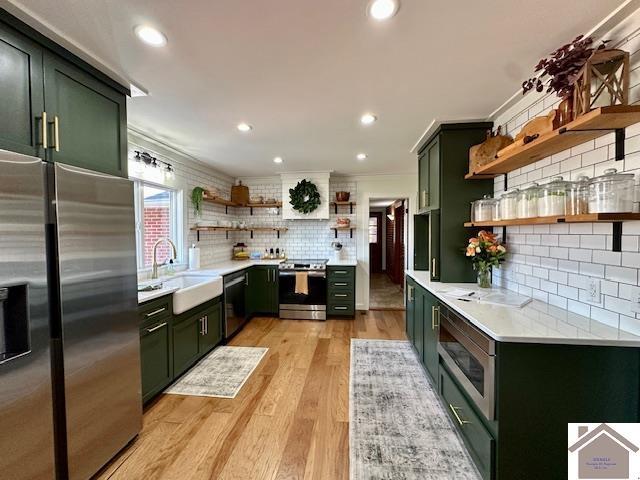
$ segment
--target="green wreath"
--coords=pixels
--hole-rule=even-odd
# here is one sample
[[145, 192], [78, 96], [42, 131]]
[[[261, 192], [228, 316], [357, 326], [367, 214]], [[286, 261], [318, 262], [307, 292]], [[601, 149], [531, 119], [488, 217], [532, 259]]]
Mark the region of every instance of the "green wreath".
[[290, 204], [292, 205], [293, 209], [302, 213], [307, 214], [312, 212], [317, 209], [321, 202], [320, 199], [320, 195], [315, 184], [304, 179], [298, 183], [295, 188], [289, 189], [290, 197]]

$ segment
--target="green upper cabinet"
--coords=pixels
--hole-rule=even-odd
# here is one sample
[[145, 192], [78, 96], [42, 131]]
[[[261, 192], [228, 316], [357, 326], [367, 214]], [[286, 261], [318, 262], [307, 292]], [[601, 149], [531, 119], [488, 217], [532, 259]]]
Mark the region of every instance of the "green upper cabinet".
[[0, 148], [28, 155], [44, 157], [44, 151], [41, 147], [42, 139], [42, 114], [44, 110], [43, 89], [43, 72], [42, 68], [43, 56], [42, 50], [36, 43], [32, 42], [18, 33], [0, 23]]
[[96, 171], [127, 178], [127, 146], [126, 89], [30, 27], [0, 9], [0, 148], [41, 158], [48, 161], [61, 162]]
[[276, 266], [270, 266], [258, 265], [250, 268], [248, 272], [248, 283], [246, 292], [247, 311], [249, 315], [258, 314], [277, 315], [279, 310], [278, 291], [279, 286], [278, 279], [278, 271]]
[[[416, 230], [414, 266], [418, 269], [431, 270], [431, 279], [446, 282], [467, 282], [474, 281], [475, 277], [470, 263], [462, 253], [468, 239], [474, 232], [466, 230], [463, 223], [469, 219], [471, 202], [493, 192], [493, 179], [466, 181], [464, 177], [468, 170], [468, 162], [469, 148], [482, 142], [486, 137], [486, 130], [491, 128], [493, 124], [486, 122], [473, 123], [442, 124], [424, 144], [418, 152], [419, 172], [419, 213], [428, 217], [425, 222], [420, 222], [420, 226], [428, 231], [427, 236]], [[428, 263], [423, 261], [428, 255]]]
[[126, 97], [70, 63], [52, 54], [46, 54], [44, 58], [45, 86], [45, 107], [48, 117], [48, 122], [52, 122], [50, 160], [123, 177], [127, 176], [126, 129]]

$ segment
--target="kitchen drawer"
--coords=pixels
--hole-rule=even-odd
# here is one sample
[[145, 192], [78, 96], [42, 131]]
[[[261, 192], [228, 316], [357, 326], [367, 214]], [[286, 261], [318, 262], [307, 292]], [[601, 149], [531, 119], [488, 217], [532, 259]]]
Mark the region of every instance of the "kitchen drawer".
[[330, 304], [352, 304], [354, 301], [355, 294], [352, 289], [346, 290], [337, 289], [329, 290], [327, 301]]
[[495, 451], [495, 441], [458, 386], [443, 366], [441, 364], [439, 369], [440, 375], [439, 390], [446, 409], [461, 434], [476, 465], [484, 480], [493, 479], [492, 475]]
[[327, 306], [327, 315], [352, 316], [355, 314], [355, 307], [353, 303], [344, 302], [342, 303], [329, 303]]
[[166, 295], [162, 297], [139, 305], [138, 310], [140, 325], [142, 327], [158, 322], [160, 320], [165, 320], [172, 317], [172, 295]]
[[355, 283], [353, 280], [343, 279], [333, 279], [328, 281], [328, 287], [329, 291], [342, 290], [340, 291], [349, 290], [355, 290]]
[[347, 266], [349, 267], [328, 267], [327, 271], [328, 277], [329, 282], [336, 281], [348, 281], [351, 283], [355, 283], [355, 267]]

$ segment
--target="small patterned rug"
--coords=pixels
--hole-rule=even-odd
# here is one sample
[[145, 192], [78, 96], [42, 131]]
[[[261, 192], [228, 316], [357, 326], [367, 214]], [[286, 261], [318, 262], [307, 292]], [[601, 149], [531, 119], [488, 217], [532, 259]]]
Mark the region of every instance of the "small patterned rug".
[[351, 339], [350, 401], [350, 456], [351, 480], [480, 480], [479, 475], [450, 420], [408, 341], [368, 340]]
[[217, 348], [194, 366], [177, 382], [168, 388], [164, 393], [171, 394], [229, 398], [234, 398], [267, 352], [269, 348], [259, 347], [222, 346]]

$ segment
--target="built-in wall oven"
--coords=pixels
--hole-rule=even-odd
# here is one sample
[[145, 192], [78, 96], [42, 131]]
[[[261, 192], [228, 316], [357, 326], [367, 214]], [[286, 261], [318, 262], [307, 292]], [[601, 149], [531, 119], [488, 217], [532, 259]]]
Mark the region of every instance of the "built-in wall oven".
[[495, 341], [463, 318], [448, 308], [440, 306], [440, 322], [438, 350], [443, 362], [483, 413], [488, 420], [493, 420], [495, 413]]
[[290, 260], [279, 265], [279, 317], [287, 319], [301, 319], [326, 320], [327, 289], [326, 260], [315, 260]]

